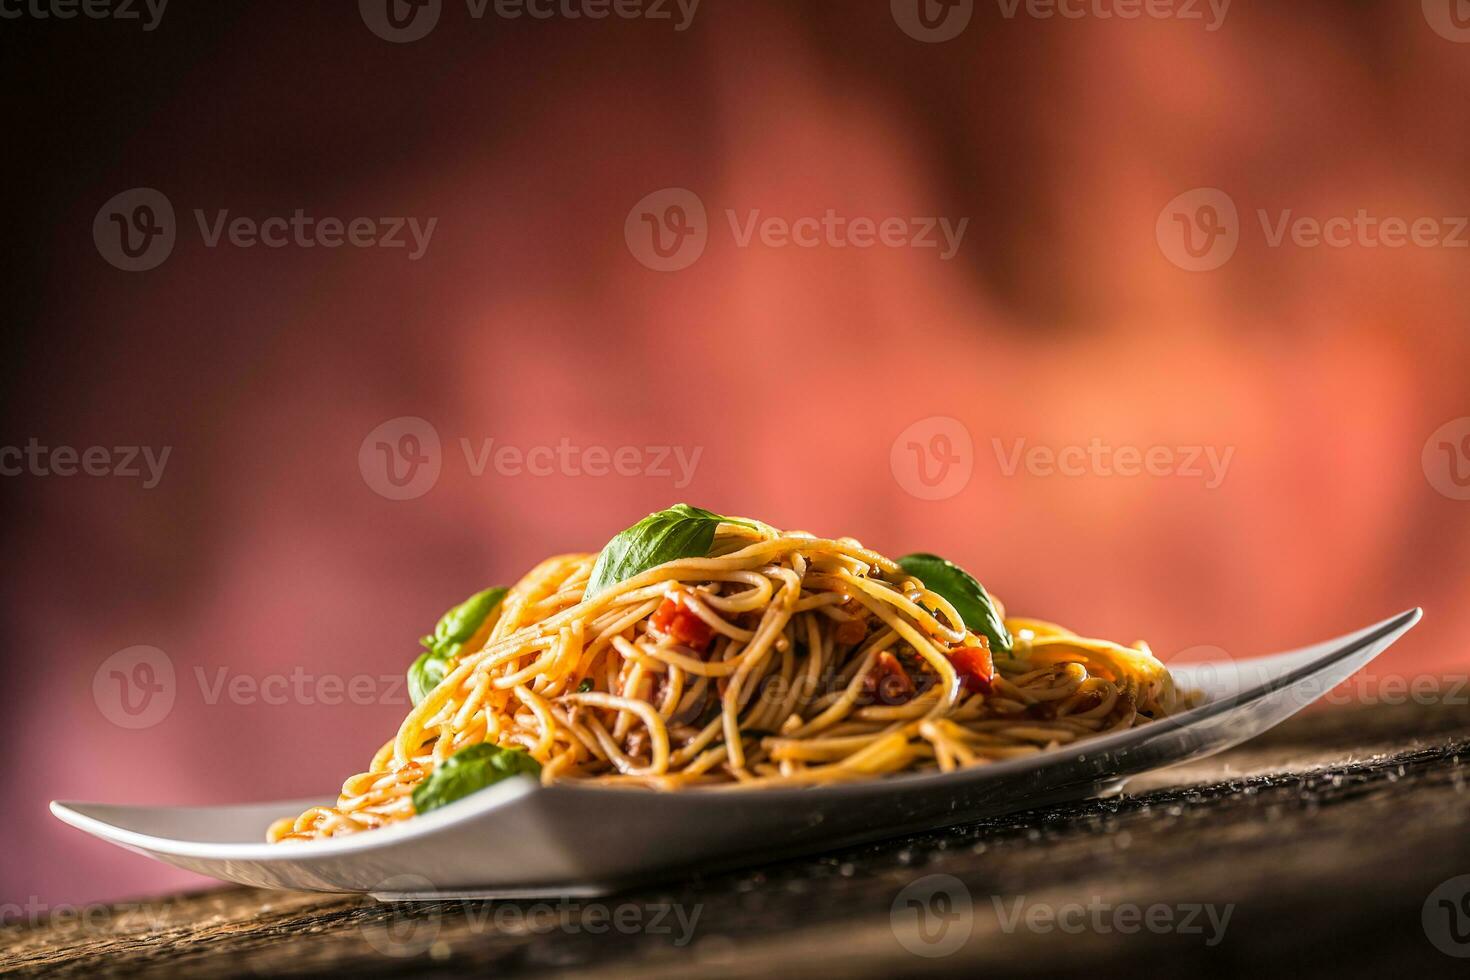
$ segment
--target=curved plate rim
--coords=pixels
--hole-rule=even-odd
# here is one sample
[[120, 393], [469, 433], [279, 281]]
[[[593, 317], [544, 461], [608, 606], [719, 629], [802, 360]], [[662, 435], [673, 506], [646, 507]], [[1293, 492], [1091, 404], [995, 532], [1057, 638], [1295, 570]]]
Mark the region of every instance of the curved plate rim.
[[[161, 837], [126, 829], [84, 812], [81, 808], [225, 810], [241, 806], [159, 807], [52, 801], [50, 811], [68, 825], [122, 846], [146, 852], [190, 858], [244, 860], [286, 865], [304, 858], [318, 859], [388, 848], [478, 818], [492, 811], [545, 794], [589, 798], [611, 793], [647, 793], [674, 804], [722, 799], [733, 790], [707, 787], [660, 795], [641, 787], [575, 786], [565, 784], [543, 787], [531, 777], [517, 776], [425, 815], [368, 833], [298, 844], [246, 843], [217, 843]], [[1244, 665], [1272, 658], [1287, 658], [1355, 636], [1350, 642], [1275, 678], [1149, 724], [1086, 740], [1087, 754], [1123, 749], [1234, 710], [1325, 670], [1375, 644], [1396, 639], [1422, 619], [1422, 608], [1416, 607], [1339, 638], [1264, 657], [1237, 661]], [[898, 792], [915, 787], [932, 788], [1007, 775], [1027, 769], [1042, 769], [1075, 757], [1078, 746], [1060, 746], [1034, 755], [948, 772], [915, 773], [820, 787], [775, 787], [750, 794], [750, 798], [776, 804], [793, 802], [820, 793], [829, 798], [852, 798]], [[268, 801], [244, 805], [264, 808], [276, 805]], [[293, 801], [284, 802], [281, 811], [289, 814]]]

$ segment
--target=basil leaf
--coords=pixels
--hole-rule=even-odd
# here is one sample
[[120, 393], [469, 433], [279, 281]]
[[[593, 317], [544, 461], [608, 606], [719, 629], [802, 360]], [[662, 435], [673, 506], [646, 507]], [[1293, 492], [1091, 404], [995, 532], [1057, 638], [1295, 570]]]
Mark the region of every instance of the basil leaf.
[[408, 671], [408, 685], [412, 702], [416, 707], [450, 671], [452, 661], [481, 628], [502, 602], [509, 589], [502, 587], [494, 587], [478, 593], [446, 612], [437, 623], [433, 634], [421, 638], [420, 642], [427, 650], [414, 661]]
[[442, 616], [437, 624], [432, 638], [426, 637], [424, 641], [433, 640], [433, 646], [444, 647], [451, 645], [461, 645], [470, 640], [489, 616], [500, 604], [509, 589], [502, 587], [495, 587], [481, 591], [448, 611]]
[[449, 671], [449, 657], [436, 651], [426, 651], [417, 658], [408, 670], [407, 681], [412, 703], [416, 707], [442, 681]]
[[703, 509], [681, 503], [649, 515], [614, 537], [600, 553], [583, 596], [592, 597], [610, 587], [657, 566], [677, 559], [706, 556], [713, 542], [717, 526], [724, 521], [754, 527], [753, 522], [725, 517]]
[[908, 573], [919, 580], [929, 589], [946, 599], [958, 612], [968, 629], [987, 638], [993, 652], [1006, 653], [1012, 651], [1013, 641], [984, 587], [966, 571], [953, 563], [932, 554], [916, 553], [898, 559], [898, 564]]
[[416, 812], [422, 814], [446, 805], [505, 779], [518, 775], [538, 776], [542, 766], [524, 750], [503, 748], [490, 743], [480, 743], [460, 750], [435, 769], [428, 778], [414, 789], [412, 796]]

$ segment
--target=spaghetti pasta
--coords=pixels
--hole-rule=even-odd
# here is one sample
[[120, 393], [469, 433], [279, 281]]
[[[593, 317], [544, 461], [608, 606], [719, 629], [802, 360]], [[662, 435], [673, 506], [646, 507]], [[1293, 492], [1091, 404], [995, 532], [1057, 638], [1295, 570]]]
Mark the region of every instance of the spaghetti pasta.
[[338, 803], [277, 821], [267, 832], [271, 841], [320, 839], [378, 827], [415, 816], [415, 794], [452, 756], [483, 744], [529, 756], [525, 771], [538, 771], [543, 783], [566, 781], [668, 790], [820, 785], [923, 769], [947, 770], [1027, 755], [1168, 715], [1186, 705], [1166, 669], [1141, 642], [1129, 648], [1033, 619], [1008, 618], [975, 582], [979, 597], [994, 605], [995, 627], [978, 628], [963, 602], [850, 538], [828, 539], [708, 514], [710, 540], [693, 555], [660, 562], [605, 587], [593, 580], [608, 571], [595, 553], [547, 558], [516, 583], [445, 665], [442, 679], [427, 691], [364, 772], [345, 781]]

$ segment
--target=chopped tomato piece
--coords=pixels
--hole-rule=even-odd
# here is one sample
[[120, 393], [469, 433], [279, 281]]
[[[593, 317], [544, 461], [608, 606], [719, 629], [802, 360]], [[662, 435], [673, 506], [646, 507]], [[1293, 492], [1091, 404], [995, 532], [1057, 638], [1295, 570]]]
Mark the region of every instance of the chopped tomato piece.
[[876, 695], [881, 703], [890, 705], [904, 703], [911, 699], [915, 693], [915, 685], [898, 659], [891, 653], [884, 651], [879, 654], [873, 667], [863, 679], [863, 689], [868, 696]]
[[989, 693], [994, 675], [994, 666], [987, 639], [981, 636], [981, 646], [963, 646], [952, 648], [949, 652], [949, 657], [960, 678], [963, 690], [969, 693]]
[[708, 647], [713, 635], [713, 629], [686, 605], [686, 593], [675, 592], [666, 596], [650, 620], [650, 627], [657, 632], [697, 651], [702, 652]]

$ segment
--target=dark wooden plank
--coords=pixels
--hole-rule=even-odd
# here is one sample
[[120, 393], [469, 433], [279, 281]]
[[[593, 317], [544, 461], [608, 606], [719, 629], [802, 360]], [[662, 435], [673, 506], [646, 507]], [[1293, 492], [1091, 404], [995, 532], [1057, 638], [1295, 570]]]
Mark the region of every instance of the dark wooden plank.
[[[1310, 976], [1464, 975], [1470, 959], [1452, 958], [1432, 943], [1421, 914], [1435, 886], [1470, 871], [1466, 759], [1470, 759], [1470, 707], [1440, 704], [1369, 707], [1310, 713], [1228, 754], [1135, 781], [1125, 796], [1055, 807], [734, 873], [700, 876], [602, 899], [555, 903], [478, 901], [383, 905], [359, 898], [226, 889], [102, 911], [88, 922], [60, 921], [7, 929], [0, 941], [0, 962], [9, 969], [70, 975], [109, 972], [208, 977], [260, 973], [426, 974], [599, 972], [640, 977], [941, 974], [1045, 976], [1083, 971], [1094, 977], [1170, 974], [1231, 977], [1268, 968]], [[1453, 950], [1447, 910], [1429, 925]], [[926, 937], [915, 931], [921, 912], [904, 900], [927, 898]], [[937, 885], [954, 900], [948, 907], [929, 890]]]

